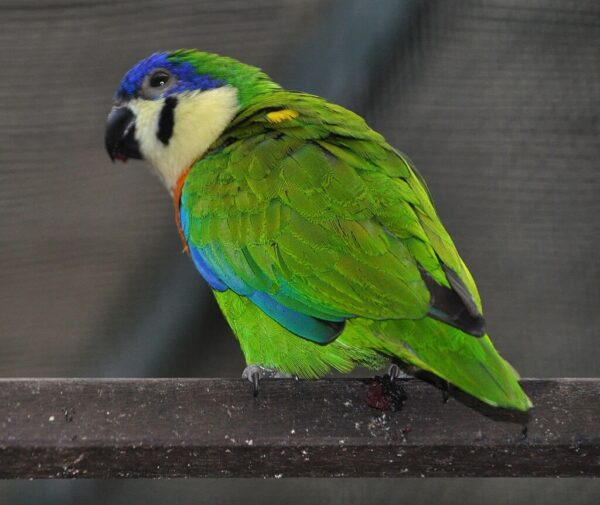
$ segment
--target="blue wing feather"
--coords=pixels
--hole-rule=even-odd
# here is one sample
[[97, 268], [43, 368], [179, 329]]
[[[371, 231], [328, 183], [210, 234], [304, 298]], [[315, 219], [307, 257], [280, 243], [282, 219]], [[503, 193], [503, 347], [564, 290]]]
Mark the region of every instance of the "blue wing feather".
[[[283, 305], [266, 293], [254, 289], [248, 285], [223, 261], [216, 261], [210, 249], [197, 247], [188, 244], [191, 256], [195, 266], [202, 276], [214, 290], [223, 292], [230, 288], [237, 293], [248, 298], [269, 316], [291, 332], [299, 336], [320, 344], [325, 344], [336, 338], [342, 331], [345, 319], [338, 317], [329, 318], [325, 320], [317, 318], [289, 308]], [[187, 214], [183, 208], [180, 211], [180, 220], [182, 228], [186, 237], [189, 223]]]

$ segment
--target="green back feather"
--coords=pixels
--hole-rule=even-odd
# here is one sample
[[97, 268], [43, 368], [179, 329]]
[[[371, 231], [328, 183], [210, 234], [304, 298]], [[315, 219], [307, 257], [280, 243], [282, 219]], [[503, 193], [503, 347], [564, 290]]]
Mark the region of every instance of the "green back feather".
[[[396, 356], [437, 374], [488, 403], [526, 410], [530, 404], [517, 382], [517, 374], [495, 351], [488, 337], [477, 338], [426, 316], [431, 300], [418, 268], [424, 268], [438, 284], [450, 287], [443, 264], [457, 273], [481, 312], [481, 303], [474, 281], [438, 217], [423, 180], [409, 162], [355, 114], [315, 96], [274, 89], [249, 101], [205, 156], [195, 164], [186, 181], [184, 191], [189, 229], [187, 240], [235, 270], [237, 276], [253, 288], [267, 293], [287, 307], [318, 317], [350, 317], [342, 336], [326, 347], [298, 338], [253, 306], [247, 299], [229, 291], [216, 296], [241, 343], [247, 360], [304, 376], [320, 376], [332, 367], [345, 371], [355, 364], [376, 365], [380, 354]], [[269, 112], [289, 108], [299, 115], [277, 123], [269, 120]]]

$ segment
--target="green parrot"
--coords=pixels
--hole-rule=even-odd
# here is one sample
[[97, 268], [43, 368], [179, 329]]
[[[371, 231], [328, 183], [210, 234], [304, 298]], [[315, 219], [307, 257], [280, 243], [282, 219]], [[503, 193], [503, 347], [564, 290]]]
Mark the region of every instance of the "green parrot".
[[358, 365], [378, 369], [387, 359], [399, 360], [434, 374], [491, 405], [526, 411], [532, 404], [519, 385], [517, 372], [498, 354], [486, 332], [480, 297], [473, 279], [438, 216], [424, 180], [406, 156], [394, 149], [357, 114], [317, 96], [283, 89], [259, 69], [227, 57], [195, 50], [155, 53], [129, 69], [120, 84], [107, 123], [105, 145], [112, 160], [146, 159], [172, 195], [177, 223], [186, 250], [213, 291], [221, 309], [239, 341], [248, 366], [243, 375], [255, 382], [259, 377], [288, 374], [306, 378], [322, 377], [333, 369], [346, 373]]

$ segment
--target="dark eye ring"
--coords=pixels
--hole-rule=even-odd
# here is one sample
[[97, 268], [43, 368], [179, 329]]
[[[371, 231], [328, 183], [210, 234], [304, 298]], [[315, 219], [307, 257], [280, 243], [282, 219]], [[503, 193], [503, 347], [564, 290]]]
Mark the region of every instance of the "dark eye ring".
[[148, 82], [151, 88], [164, 88], [168, 83], [171, 77], [169, 73], [163, 70], [158, 70], [151, 75]]

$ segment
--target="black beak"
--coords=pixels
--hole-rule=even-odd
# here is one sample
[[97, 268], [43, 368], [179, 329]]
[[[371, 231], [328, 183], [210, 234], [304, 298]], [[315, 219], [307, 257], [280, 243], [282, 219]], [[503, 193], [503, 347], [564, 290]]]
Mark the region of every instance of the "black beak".
[[111, 111], [107, 120], [105, 136], [105, 143], [106, 149], [113, 163], [117, 158], [125, 162], [128, 158], [143, 159], [140, 150], [139, 145], [135, 137], [135, 115], [127, 106], [115, 106]]

